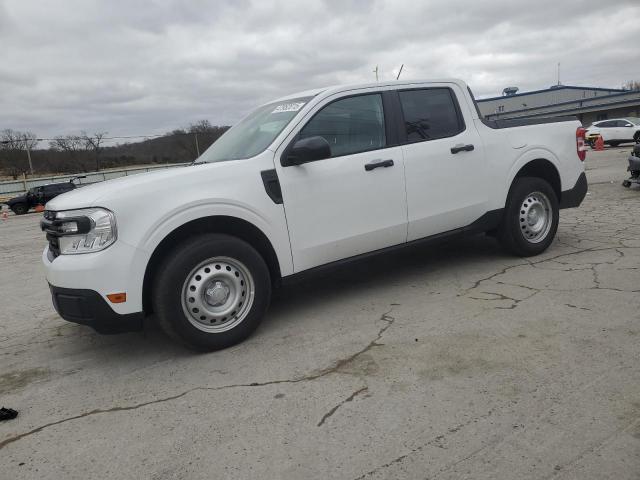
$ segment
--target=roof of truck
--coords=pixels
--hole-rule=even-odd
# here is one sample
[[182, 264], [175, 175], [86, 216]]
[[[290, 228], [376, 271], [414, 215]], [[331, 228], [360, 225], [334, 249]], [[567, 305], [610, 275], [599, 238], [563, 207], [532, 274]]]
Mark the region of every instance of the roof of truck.
[[283, 101], [306, 97], [314, 97], [323, 93], [328, 95], [353, 90], [379, 87], [396, 86], [401, 87], [429, 83], [453, 83], [464, 86], [465, 84], [462, 80], [453, 78], [448, 78], [444, 79], [405, 80], [382, 81], [378, 82], [354, 84], [335, 85], [322, 88], [314, 89], [298, 92], [279, 98], [273, 101]]

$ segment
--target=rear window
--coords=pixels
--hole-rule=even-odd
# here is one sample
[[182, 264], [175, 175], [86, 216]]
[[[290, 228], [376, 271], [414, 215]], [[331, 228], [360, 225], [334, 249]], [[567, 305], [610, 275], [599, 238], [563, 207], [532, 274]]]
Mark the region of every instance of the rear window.
[[460, 115], [458, 105], [450, 88], [430, 88], [429, 89], [409, 90], [398, 92], [403, 112], [408, 143], [430, 140], [454, 136], [464, 130], [464, 123]]

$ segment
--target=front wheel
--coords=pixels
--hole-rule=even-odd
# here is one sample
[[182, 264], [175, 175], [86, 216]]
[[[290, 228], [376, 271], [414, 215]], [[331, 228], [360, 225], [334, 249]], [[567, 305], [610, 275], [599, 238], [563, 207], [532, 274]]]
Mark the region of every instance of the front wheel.
[[270, 302], [271, 290], [271, 281], [268, 268], [264, 260], [254, 248], [242, 240], [225, 234], [204, 234], [180, 244], [173, 250], [159, 270], [153, 286], [152, 298], [154, 310], [161, 326], [169, 335], [192, 348], [200, 350], [217, 350], [231, 346], [245, 339], [257, 328]]
[[508, 197], [502, 221], [498, 229], [498, 237], [501, 243], [506, 249], [519, 256], [531, 256], [539, 254], [546, 250], [552, 242], [557, 230], [559, 218], [559, 209], [557, 196], [550, 184], [541, 178], [531, 177], [522, 177], [515, 180]]
[[19, 203], [17, 204], [16, 204], [11, 207], [13, 211], [16, 215], [23, 215], [27, 213], [28, 213], [29, 209], [28, 205], [24, 203]]
[[640, 131], [639, 132], [635, 132], [637, 133], [634, 135], [634, 140], [636, 144], [640, 144]]

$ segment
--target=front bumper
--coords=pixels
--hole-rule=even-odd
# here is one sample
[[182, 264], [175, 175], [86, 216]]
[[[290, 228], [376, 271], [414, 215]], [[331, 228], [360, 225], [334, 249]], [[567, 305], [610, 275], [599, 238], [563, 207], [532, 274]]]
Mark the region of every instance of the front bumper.
[[588, 190], [588, 184], [585, 172], [582, 172], [578, 178], [574, 187], [568, 190], [562, 191], [559, 206], [561, 209], [578, 207], [582, 202], [585, 197]]
[[[44, 250], [42, 256], [46, 279], [49, 284], [60, 288], [89, 290], [99, 293], [102, 298], [115, 313], [122, 315], [136, 313], [143, 311], [142, 298], [142, 287], [148, 254], [119, 240], [107, 249], [92, 253], [72, 255], [63, 255], [53, 258], [48, 245]], [[109, 302], [106, 295], [126, 292], [127, 298], [126, 302], [113, 304]]]
[[50, 285], [54, 308], [62, 318], [70, 322], [90, 326], [100, 333], [108, 334], [135, 331], [142, 329], [143, 312], [123, 315], [116, 313], [98, 293], [93, 290], [60, 288]]

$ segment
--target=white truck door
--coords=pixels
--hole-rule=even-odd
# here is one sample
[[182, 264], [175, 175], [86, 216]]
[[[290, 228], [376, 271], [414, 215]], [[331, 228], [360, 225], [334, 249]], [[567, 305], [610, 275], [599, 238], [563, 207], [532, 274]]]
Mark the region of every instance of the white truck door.
[[406, 242], [407, 212], [403, 160], [400, 146], [388, 147], [382, 93], [366, 93], [328, 100], [315, 109], [315, 113], [300, 128], [289, 144], [301, 139], [321, 136], [330, 143], [331, 157], [299, 165], [283, 167], [280, 162], [283, 146], [276, 154], [275, 164], [281, 186], [295, 271], [299, 271], [349, 257]]
[[458, 102], [458, 98], [465, 98], [457, 85], [450, 84], [425, 88], [398, 90], [398, 97], [403, 112], [405, 143], [402, 148], [405, 161], [408, 211], [408, 241], [418, 239], [469, 225], [485, 213], [489, 189], [483, 143], [473, 122], [467, 102]]

